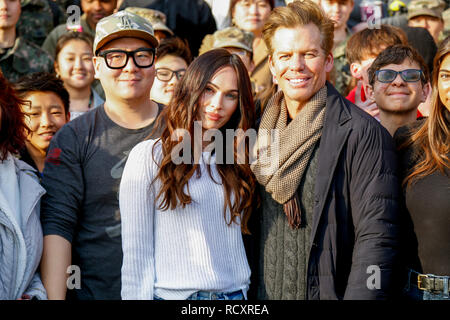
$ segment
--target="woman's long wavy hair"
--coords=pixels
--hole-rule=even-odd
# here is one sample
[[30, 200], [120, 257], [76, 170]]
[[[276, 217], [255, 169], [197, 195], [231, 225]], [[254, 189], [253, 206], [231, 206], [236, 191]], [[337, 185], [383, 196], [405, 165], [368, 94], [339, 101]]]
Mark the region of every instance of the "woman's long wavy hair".
[[439, 96], [438, 82], [441, 63], [450, 52], [450, 37], [447, 37], [440, 45], [436, 54], [433, 65], [432, 86], [433, 90], [430, 114], [423, 124], [416, 132], [412, 132], [410, 138], [399, 148], [404, 148], [412, 145], [419, 150], [423, 152], [423, 156], [419, 162], [412, 168], [409, 174], [404, 178], [403, 185], [409, 185], [414, 181], [429, 175], [437, 170], [445, 174], [445, 168], [450, 168], [449, 150], [450, 152], [450, 137], [448, 120], [446, 120], [445, 112], [446, 108]]
[[[184, 139], [180, 137], [178, 141], [172, 141], [172, 136], [177, 129], [183, 129], [190, 133], [190, 137], [194, 137], [194, 123], [198, 118], [200, 110], [199, 102], [208, 84], [216, 73], [224, 67], [231, 67], [237, 75], [237, 84], [239, 95], [237, 108], [226, 125], [219, 130], [223, 133], [228, 129], [241, 129], [245, 132], [254, 125], [255, 111], [251, 88], [250, 80], [245, 66], [237, 55], [231, 54], [226, 49], [216, 49], [207, 52], [196, 58], [188, 68], [185, 75], [177, 85], [172, 99], [159, 118], [165, 120], [165, 127], [160, 138], [162, 145], [162, 158], [156, 179], [160, 179], [161, 187], [156, 199], [161, 202], [159, 206], [161, 210], [173, 209], [179, 205], [183, 208], [192, 201], [191, 196], [183, 190], [189, 190], [188, 183], [194, 173], [200, 177], [199, 165], [195, 163], [192, 154], [190, 164], [183, 163], [175, 164], [172, 160], [172, 150]], [[238, 164], [237, 159], [237, 153], [239, 141], [233, 140], [230, 148], [224, 148], [224, 152], [228, 150], [233, 150], [234, 164], [217, 164], [217, 169], [224, 187], [224, 217], [228, 225], [234, 222], [239, 223], [236, 219], [240, 216], [241, 229], [243, 233], [250, 234], [247, 225], [255, 199], [256, 180], [246, 160], [246, 164]], [[230, 208], [231, 218], [229, 222], [226, 218], [226, 208]], [[191, 150], [194, 150], [194, 139], [191, 139]], [[248, 158], [248, 145], [245, 149], [246, 159]], [[213, 179], [209, 166], [208, 167], [209, 176]]]
[[0, 118], [0, 160], [2, 161], [6, 159], [9, 153], [15, 154], [22, 148], [24, 147], [25, 141], [28, 131], [28, 129], [25, 123], [24, 113], [22, 112], [21, 105], [26, 102], [18, 97], [13, 87], [4, 77], [0, 70], [0, 111], [1, 109]]

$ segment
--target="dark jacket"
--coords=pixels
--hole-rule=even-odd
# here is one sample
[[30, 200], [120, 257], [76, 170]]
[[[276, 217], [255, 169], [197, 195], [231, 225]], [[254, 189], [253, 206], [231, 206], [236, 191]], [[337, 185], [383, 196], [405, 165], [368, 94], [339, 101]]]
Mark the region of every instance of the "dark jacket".
[[[401, 192], [397, 175], [397, 161], [392, 139], [388, 132], [371, 116], [342, 97], [331, 84], [327, 83], [328, 94], [324, 124], [319, 150], [317, 175], [314, 193], [315, 200], [310, 241], [306, 299], [388, 299], [397, 287], [394, 279], [398, 270], [399, 238], [399, 207]], [[373, 284], [374, 272], [369, 266], [380, 267], [381, 289], [369, 290], [367, 283]], [[257, 261], [251, 261], [254, 272], [253, 278], [258, 278]], [[257, 249], [253, 248], [251, 257], [258, 260]], [[258, 235], [258, 230], [256, 226], [254, 234]], [[253, 221], [252, 227], [259, 225]], [[258, 220], [256, 213], [252, 218]]]

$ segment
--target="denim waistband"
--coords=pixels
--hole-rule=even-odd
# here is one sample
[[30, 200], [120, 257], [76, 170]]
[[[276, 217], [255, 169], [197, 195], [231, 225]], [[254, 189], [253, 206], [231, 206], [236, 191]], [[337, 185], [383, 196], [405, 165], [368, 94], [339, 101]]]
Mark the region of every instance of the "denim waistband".
[[187, 298], [187, 300], [244, 300], [243, 290], [237, 290], [237, 291], [225, 293], [226, 292], [219, 292], [201, 291], [197, 291]]

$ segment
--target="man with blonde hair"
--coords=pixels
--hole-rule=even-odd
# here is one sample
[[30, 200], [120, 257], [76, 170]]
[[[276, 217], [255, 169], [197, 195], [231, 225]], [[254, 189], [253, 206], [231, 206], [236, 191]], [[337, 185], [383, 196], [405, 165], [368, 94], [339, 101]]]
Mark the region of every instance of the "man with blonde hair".
[[[393, 144], [388, 132], [372, 117], [343, 98], [326, 79], [326, 74], [332, 69], [333, 23], [314, 2], [306, 0], [294, 2], [285, 7], [276, 7], [264, 27], [263, 36], [269, 50], [269, 67], [281, 90], [274, 94], [265, 107], [258, 133], [259, 140], [258, 159], [251, 166], [259, 182], [262, 201], [255, 234], [259, 234], [259, 255], [254, 270], [258, 299], [387, 299], [395, 288], [393, 280], [397, 260], [399, 188], [396, 172]], [[274, 170], [266, 170], [268, 163], [278, 165]], [[270, 150], [267, 157], [261, 157], [265, 150]]]

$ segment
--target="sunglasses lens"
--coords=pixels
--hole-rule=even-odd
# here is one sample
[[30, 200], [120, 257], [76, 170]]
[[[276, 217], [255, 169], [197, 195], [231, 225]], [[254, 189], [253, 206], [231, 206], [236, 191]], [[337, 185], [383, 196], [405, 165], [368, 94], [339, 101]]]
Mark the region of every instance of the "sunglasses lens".
[[395, 78], [397, 74], [395, 71], [391, 70], [379, 70], [377, 75], [378, 79], [378, 81], [383, 82], [392, 82]]
[[402, 72], [402, 78], [407, 82], [415, 82], [420, 80], [421, 73], [420, 70], [415, 70], [409, 69], [411, 70], [406, 70]]

